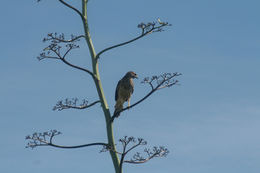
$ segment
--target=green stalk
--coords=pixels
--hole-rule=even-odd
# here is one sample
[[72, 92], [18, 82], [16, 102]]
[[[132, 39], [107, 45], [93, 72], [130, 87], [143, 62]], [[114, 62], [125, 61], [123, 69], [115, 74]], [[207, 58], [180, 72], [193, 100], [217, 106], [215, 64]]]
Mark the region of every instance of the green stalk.
[[[107, 133], [108, 143], [112, 148], [114, 150], [116, 150], [113, 132], [113, 125], [111, 121], [111, 116], [107, 102], [104, 93], [102, 86], [101, 80], [100, 79], [98, 62], [94, 46], [91, 39], [88, 25], [87, 14], [87, 6], [88, 0], [82, 0], [82, 13], [84, 17], [82, 20], [83, 22], [85, 34], [85, 38], [91, 55], [93, 72], [94, 76], [93, 78], [95, 83], [96, 87], [101, 103], [102, 108], [105, 116]], [[117, 153], [116, 153], [111, 150], [110, 149], [110, 153], [116, 173], [120, 173], [119, 166], [119, 159]]]

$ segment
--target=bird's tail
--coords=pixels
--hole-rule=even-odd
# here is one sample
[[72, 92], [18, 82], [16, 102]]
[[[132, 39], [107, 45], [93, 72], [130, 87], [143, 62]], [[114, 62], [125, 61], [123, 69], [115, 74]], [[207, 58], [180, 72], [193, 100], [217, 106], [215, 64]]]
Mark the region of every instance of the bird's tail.
[[114, 114], [112, 114], [116, 117], [119, 117], [120, 116], [120, 112], [123, 108], [123, 104], [122, 104], [119, 102], [117, 102], [115, 106]]
[[117, 101], [115, 105], [115, 109], [114, 112], [113, 117], [119, 117], [120, 116], [120, 112], [123, 108], [123, 103], [125, 102], [118, 100]]

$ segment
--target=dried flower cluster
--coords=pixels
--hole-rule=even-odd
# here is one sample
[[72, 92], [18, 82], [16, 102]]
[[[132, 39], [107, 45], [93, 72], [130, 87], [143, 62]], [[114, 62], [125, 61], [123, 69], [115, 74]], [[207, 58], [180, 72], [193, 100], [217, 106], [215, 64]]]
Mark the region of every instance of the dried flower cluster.
[[163, 31], [163, 28], [172, 25], [167, 22], [161, 22], [159, 18], [157, 22], [153, 22], [143, 23], [143, 22], [137, 25], [139, 26], [136, 26], [142, 30], [142, 33], [136, 37], [130, 40], [114, 45], [104, 49], [97, 54], [97, 59], [99, 59], [101, 55], [102, 54], [106, 52], [115, 48], [123, 46], [129, 44], [142, 38], [145, 36], [154, 32], [159, 32]]
[[139, 26], [136, 26], [142, 30], [142, 34], [145, 34], [155, 32], [159, 32], [163, 31], [163, 28], [167, 26], [171, 26], [172, 25], [167, 22], [161, 22], [159, 18], [157, 22], [153, 22], [143, 23], [143, 22], [137, 25]]
[[[37, 58], [38, 60], [42, 60], [47, 58], [54, 59], [59, 59], [63, 60], [71, 50], [78, 48], [80, 46], [74, 43], [80, 41], [80, 38], [85, 36], [77, 36], [71, 35], [71, 39], [67, 40], [66, 41], [65, 36], [63, 33], [59, 34], [55, 33], [49, 33], [43, 40], [43, 42], [48, 42], [50, 43], [47, 47], [43, 49], [43, 51]], [[65, 51], [64, 49], [61, 49], [65, 47]]]
[[149, 77], [144, 78], [143, 81], [140, 82], [144, 84], [148, 84], [150, 85], [152, 90], [157, 89], [155, 90], [161, 89], [166, 87], [170, 87], [178, 83], [178, 82], [179, 81], [174, 78], [181, 75], [181, 73], [174, 72], [176, 73], [165, 73], [161, 75]]
[[77, 36], [76, 36], [72, 34], [71, 33], [70, 38], [69, 40], [65, 39], [65, 34], [63, 33], [59, 34], [55, 32], [56, 33], [50, 33], [46, 35], [48, 36], [44, 38], [43, 41], [44, 42], [50, 41], [52, 43], [63, 43], [76, 42], [80, 41], [80, 38], [84, 38], [84, 36], [83, 35]]
[[139, 164], [144, 163], [152, 159], [152, 158], [161, 157], [166, 157], [169, 152], [169, 151], [166, 147], [162, 146], [156, 147], [156, 146], [151, 149], [147, 148], [144, 148], [143, 152], [145, 153], [143, 154], [139, 153], [141, 152], [137, 152], [128, 160], [126, 160], [126, 155], [130, 153], [130, 152], [138, 147], [147, 145], [147, 143], [144, 139], [140, 138], [139, 138], [124, 136], [123, 138], [119, 139], [120, 144], [121, 142], [122, 147], [122, 151], [118, 151], [114, 148], [112, 148], [109, 146], [103, 146], [103, 149], [99, 152], [103, 152], [110, 151], [115, 152], [121, 156], [120, 161], [120, 170], [122, 171], [123, 162], [124, 163]]
[[31, 135], [26, 136], [25, 140], [29, 140], [29, 142], [27, 144], [26, 148], [32, 148], [32, 149], [38, 146], [46, 146], [52, 144], [52, 141], [53, 137], [61, 134], [62, 133], [56, 130], [51, 130], [46, 132], [40, 133], [38, 133], [36, 132]]
[[101, 102], [100, 101], [96, 101], [92, 103], [89, 104], [88, 100], [84, 99], [82, 101], [79, 105], [78, 102], [78, 98], [74, 98], [70, 99], [67, 98], [63, 101], [61, 100], [56, 103], [56, 104], [53, 108], [54, 112], [56, 110], [61, 111], [61, 110], [73, 108], [74, 109], [85, 109], [96, 104], [97, 103]]
[[140, 153], [138, 152], [134, 154], [131, 160], [127, 160], [123, 162], [137, 164], [144, 163], [148, 161], [153, 158], [158, 157], [166, 157], [168, 155], [169, 151], [166, 147], [162, 146], [158, 146], [160, 147], [154, 147], [151, 149], [144, 149], [144, 154], [145, 152], [146, 156], [144, 156]]

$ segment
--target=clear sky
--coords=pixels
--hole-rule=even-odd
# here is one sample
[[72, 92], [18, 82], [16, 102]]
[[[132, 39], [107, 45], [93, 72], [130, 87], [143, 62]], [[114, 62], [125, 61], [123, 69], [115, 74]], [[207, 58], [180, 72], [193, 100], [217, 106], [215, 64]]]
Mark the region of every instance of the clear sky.
[[[165, 32], [152, 34], [130, 45], [108, 52], [101, 57], [100, 64], [101, 76], [109, 106], [113, 111], [114, 101], [114, 93], [117, 82], [127, 71], [133, 70], [140, 76], [135, 82], [135, 91], [132, 98], [133, 103], [149, 92], [149, 87], [140, 83], [142, 78], [166, 72], [181, 72], [180, 85], [161, 90], [133, 109], [125, 112], [115, 121], [115, 136], [117, 140], [125, 135], [145, 138], [148, 142], [148, 146], [165, 145], [171, 151], [167, 158], [154, 159], [144, 165], [125, 165], [124, 172], [175, 173], [217, 173], [221, 172], [236, 173], [259, 173], [260, 169], [260, 81], [259, 77], [260, 71], [260, 0], [162, 0], [133, 0], [129, 1], [115, 0], [89, 0], [89, 17], [90, 29], [96, 51], [132, 38], [140, 33], [137, 23], [155, 21], [158, 17], [172, 24]], [[0, 76], [1, 81], [0, 90], [0, 132], [1, 136], [0, 159], [0, 172], [9, 173], [31, 173], [59, 172], [68, 173], [105, 172], [114, 173], [109, 153], [99, 153], [100, 147], [86, 148], [71, 150], [57, 149], [49, 147], [41, 147], [33, 149], [25, 149], [25, 136], [37, 132], [56, 129], [64, 133], [55, 139], [56, 144], [73, 145], [95, 142], [105, 142], [106, 138], [104, 117], [99, 105], [83, 111], [76, 110], [52, 111], [52, 107], [61, 99], [77, 97], [81, 99], [86, 98], [90, 101], [95, 101], [98, 97], [90, 77], [84, 73], [71, 68], [55, 60], [44, 60], [39, 62], [36, 58], [46, 44], [41, 42], [48, 32], [62, 32], [66, 34], [83, 34], [82, 23], [77, 15], [55, 0], [43, 0], [40, 4], [33, 0], [3, 0], [0, 7], [1, 35]], [[85, 42], [81, 41], [80, 48], [69, 55], [71, 62], [91, 69], [91, 63]], [[73, 5], [80, 8], [80, 0], [76, 0]]]

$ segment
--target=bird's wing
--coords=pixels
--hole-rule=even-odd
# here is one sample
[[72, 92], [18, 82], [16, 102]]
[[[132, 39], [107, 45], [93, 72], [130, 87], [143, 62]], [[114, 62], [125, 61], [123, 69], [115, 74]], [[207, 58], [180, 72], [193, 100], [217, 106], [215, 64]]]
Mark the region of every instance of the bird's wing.
[[116, 88], [115, 97], [115, 101], [117, 101], [118, 97], [119, 89], [121, 84], [121, 80], [119, 80], [119, 81]]
[[134, 90], [134, 84], [131, 78], [130, 82], [130, 86], [129, 89], [131, 94], [133, 94]]

